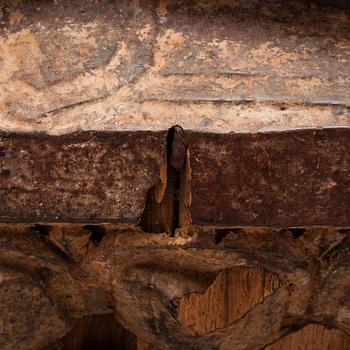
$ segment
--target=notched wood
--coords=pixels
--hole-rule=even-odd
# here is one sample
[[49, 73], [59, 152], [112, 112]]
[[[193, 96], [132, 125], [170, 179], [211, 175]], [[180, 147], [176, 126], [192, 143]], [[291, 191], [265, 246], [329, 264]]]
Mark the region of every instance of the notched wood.
[[159, 233], [164, 232], [174, 236], [177, 229], [190, 224], [189, 210], [191, 193], [190, 184], [190, 167], [189, 150], [183, 139], [184, 132], [180, 126], [173, 126], [168, 132], [166, 150], [166, 165], [163, 163], [160, 169], [160, 184], [150, 189], [147, 194], [145, 208], [141, 220], [141, 226], [145, 232]]

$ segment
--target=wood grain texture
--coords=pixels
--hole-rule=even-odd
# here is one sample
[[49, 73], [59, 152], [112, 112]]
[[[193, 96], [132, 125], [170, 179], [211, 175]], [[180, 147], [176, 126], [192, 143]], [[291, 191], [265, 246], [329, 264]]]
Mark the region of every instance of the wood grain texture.
[[[294, 230], [263, 228], [237, 228], [228, 230], [200, 227], [190, 227], [173, 237], [166, 234], [145, 233], [140, 227], [122, 224], [96, 225], [95, 229], [79, 224], [51, 224], [43, 225], [21, 224], [0, 224], [0, 300], [3, 306], [0, 319], [4, 327], [0, 337], [0, 347], [5, 350], [34, 348], [48, 349], [52, 343], [61, 344], [64, 350], [64, 338], [71, 333], [72, 346], [83, 344], [91, 336], [90, 343], [105, 341], [121, 345], [130, 338], [134, 347], [153, 349], [152, 343], [161, 350], [232, 350], [259, 350], [276, 342], [285, 341], [282, 346], [308, 343], [309, 331], [294, 333], [307, 325], [316, 323], [350, 332], [350, 326], [347, 320], [349, 280], [348, 266], [350, 246], [348, 230], [321, 227]], [[343, 344], [348, 340], [336, 333], [330, 335], [326, 332], [312, 331], [312, 337], [322, 336], [323, 344]], [[95, 315], [110, 315], [101, 319]], [[95, 232], [101, 233], [98, 240]], [[77, 332], [70, 333], [77, 326]], [[121, 337], [113, 338], [112, 333]]]
[[194, 293], [183, 297], [179, 305], [178, 314], [180, 322], [191, 329], [198, 335], [202, 335], [227, 326], [237, 320], [252, 307], [269, 295], [280, 286], [280, 282], [277, 276], [258, 268], [234, 268], [220, 272], [213, 284], [202, 294]]
[[[258, 268], [233, 268], [220, 273], [212, 284], [203, 294], [197, 293], [190, 294], [183, 297], [180, 302], [178, 310], [178, 317], [181, 323], [188, 327], [200, 336], [213, 331], [227, 326], [238, 319], [252, 307], [270, 294], [281, 285], [280, 281], [275, 275]], [[290, 334], [284, 337], [273, 344], [268, 346], [265, 350], [345, 350], [350, 348], [350, 337], [344, 332], [332, 329], [328, 330], [324, 326], [315, 324], [310, 324], [298, 331]], [[138, 350], [156, 350], [157, 348], [151, 345], [139, 341], [139, 345]]]
[[267, 347], [266, 350], [346, 350], [350, 348], [350, 336], [339, 330], [329, 330], [321, 325], [311, 324], [296, 333], [293, 333], [279, 340], [274, 344]]

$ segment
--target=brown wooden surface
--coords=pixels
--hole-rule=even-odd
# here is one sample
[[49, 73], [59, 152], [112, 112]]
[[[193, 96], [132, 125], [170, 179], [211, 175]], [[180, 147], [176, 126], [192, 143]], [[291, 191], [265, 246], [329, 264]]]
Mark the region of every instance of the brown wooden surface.
[[[350, 326], [350, 253], [349, 132], [350, 120], [350, 20], [348, 0], [278, 0], [274, 1], [180, 0], [80, 0], [34, 1], [0, 0], [0, 348], [6, 350], [53, 349], [107, 346], [127, 347], [131, 350], [155, 350], [151, 343], [164, 350], [280, 350], [311, 349], [348, 350]], [[168, 167], [166, 133], [174, 124], [183, 127], [187, 158], [176, 179]]]
[[50, 136], [42, 134], [0, 134], [0, 222], [33, 222], [37, 221], [48, 222], [118, 222], [139, 223], [145, 205], [147, 190], [159, 183], [159, 168], [164, 159], [166, 132], [114, 133], [91, 133], [87, 132], [62, 136]]
[[310, 324], [301, 330], [285, 337], [278, 341], [274, 344], [267, 347], [266, 350], [346, 350], [350, 348], [350, 336], [339, 330], [327, 330], [323, 325]]
[[[275, 275], [257, 268], [242, 268], [238, 267], [220, 272], [213, 283], [203, 294], [197, 293], [190, 294], [183, 297], [180, 302], [178, 310], [178, 317], [181, 323], [185, 325], [199, 335], [203, 335], [220, 328], [226, 327], [233, 322], [237, 321], [240, 317], [257, 303], [268, 296], [282, 284]], [[329, 330], [322, 325], [310, 324], [298, 331], [290, 334], [277, 341], [272, 345], [267, 346], [266, 350], [346, 350], [350, 348], [350, 337], [346, 333], [339, 330], [331, 329]], [[155, 350], [158, 348], [139, 341], [137, 350]]]
[[190, 211], [193, 224], [204, 224], [248, 226], [288, 226], [293, 227], [315, 225], [349, 226], [350, 222], [350, 129], [299, 130], [276, 133], [248, 134], [230, 134], [226, 135], [186, 133], [186, 139], [191, 155], [192, 178], [191, 182], [192, 200]]
[[[180, 187], [188, 187], [187, 192], [192, 191], [177, 206], [189, 208], [184, 202], [190, 202], [189, 212], [193, 224], [231, 226], [262, 226], [297, 227], [321, 225], [350, 226], [350, 128], [330, 129], [319, 130], [300, 130], [276, 133], [252, 134], [231, 134], [225, 135], [184, 132], [185, 141], [188, 145], [190, 176], [190, 185], [184, 185], [186, 178], [180, 177]], [[0, 221], [5, 222], [71, 222], [112, 222], [139, 223], [146, 203], [147, 192], [153, 187], [161, 184], [161, 166], [166, 161], [164, 157], [167, 148], [166, 133], [86, 133], [57, 136], [21, 134], [0, 134], [0, 192], [2, 199], [0, 203]], [[169, 174], [162, 179], [169, 188], [174, 180]], [[171, 201], [175, 200], [170, 190], [166, 197]]]
[[[122, 224], [88, 226], [79, 224], [15, 225], [0, 226], [0, 270], [1, 274], [0, 293], [2, 332], [0, 336], [0, 347], [5, 350], [34, 348], [47, 349], [53, 343], [58, 344], [78, 325], [77, 333], [71, 333], [73, 343], [81, 344], [89, 327], [93, 327], [91, 343], [101, 341], [101, 334], [106, 334], [106, 342], [115, 326], [122, 334], [130, 335], [133, 345], [147, 343], [166, 350], [204, 349], [217, 350], [257, 350], [280, 341], [293, 344], [308, 344], [307, 338], [321, 335], [324, 344], [343, 344], [348, 341], [339, 332], [311, 331], [296, 333], [309, 324], [316, 324], [350, 333], [350, 326], [347, 318], [349, 281], [349, 231], [344, 229], [313, 227], [302, 229], [240, 228], [226, 229], [195, 227], [180, 230], [175, 237], [164, 234], [145, 233], [140, 227]], [[107, 320], [93, 318], [105, 314], [111, 315]], [[122, 336], [116, 340], [120, 346], [124, 340]], [[207, 333], [199, 337], [193, 331]], [[101, 329], [94, 327], [101, 321]], [[135, 336], [143, 341], [136, 343]]]
[[224, 271], [219, 274], [212, 285], [208, 288], [204, 294], [191, 294], [183, 297], [179, 305], [178, 314], [180, 322], [188, 327], [199, 335], [204, 335], [217, 329], [225, 327], [237, 320], [252, 307], [261, 301], [270, 294], [275, 289], [279, 287], [280, 283], [277, 276], [257, 268], [253, 269], [241, 268], [235, 268], [233, 269]]

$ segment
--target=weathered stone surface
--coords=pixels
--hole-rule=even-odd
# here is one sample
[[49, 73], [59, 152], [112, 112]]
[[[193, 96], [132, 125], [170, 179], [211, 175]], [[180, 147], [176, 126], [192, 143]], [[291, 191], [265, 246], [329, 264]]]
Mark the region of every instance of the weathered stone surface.
[[312, 127], [349, 126], [350, 48], [350, 22], [348, 12], [334, 7], [321, 7], [310, 1], [188, 1], [96, 1], [58, 1], [2, 2], [0, 43], [0, 129], [8, 131], [42, 131], [52, 134], [72, 133], [78, 130], [164, 130], [177, 123], [187, 129], [211, 132], [249, 132]]

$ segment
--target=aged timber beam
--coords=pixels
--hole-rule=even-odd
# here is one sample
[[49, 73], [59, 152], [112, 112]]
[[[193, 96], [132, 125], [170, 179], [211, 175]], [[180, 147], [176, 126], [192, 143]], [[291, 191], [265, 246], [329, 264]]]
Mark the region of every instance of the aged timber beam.
[[190, 211], [193, 223], [198, 224], [287, 227], [316, 225], [323, 226], [350, 226], [350, 157], [349, 153], [350, 129], [346, 128], [326, 129], [293, 130], [283, 132], [248, 134], [232, 134], [226, 135], [186, 133], [186, 139], [191, 155], [192, 180], [191, 184], [192, 202]]
[[349, 197], [350, 167], [350, 19], [348, 1], [223, 1], [219, 0], [175, 1], [114, 1], [101, 0], [5, 1], [0, 6], [0, 349], [78, 350], [88, 349], [163, 350], [259, 350], [327, 349], [342, 350], [350, 348], [350, 201]]
[[145, 198], [149, 188], [158, 184], [160, 167], [164, 159], [166, 132], [124, 132], [112, 133], [85, 132], [59, 136], [51, 136], [43, 134], [4, 134], [0, 136], [1, 187], [0, 222], [34, 222], [38, 221], [49, 222], [111, 222], [138, 223], [143, 210]]
[[[274, 227], [313, 226], [350, 226], [350, 155], [348, 151], [350, 139], [350, 128], [330, 128], [251, 134], [215, 134], [181, 131], [184, 154], [187, 148], [189, 169], [184, 169], [186, 160], [182, 159], [181, 172], [191, 172], [190, 179], [178, 178], [179, 186], [187, 186], [191, 196], [188, 205], [189, 215], [193, 224], [228, 226], [269, 226]], [[148, 189], [163, 187], [170, 187], [173, 174], [161, 174], [161, 168], [166, 166], [166, 132], [122, 132], [106, 133], [87, 132], [60, 136], [52, 136], [41, 134], [1, 134], [0, 139], [1, 155], [0, 222], [116, 222], [136, 224], [140, 222]], [[164, 194], [160, 193], [158, 203]]]

